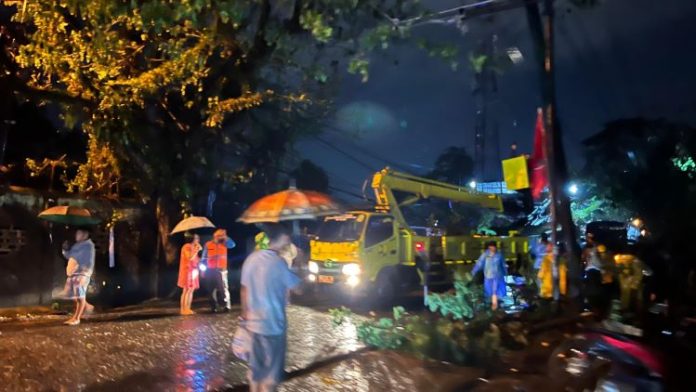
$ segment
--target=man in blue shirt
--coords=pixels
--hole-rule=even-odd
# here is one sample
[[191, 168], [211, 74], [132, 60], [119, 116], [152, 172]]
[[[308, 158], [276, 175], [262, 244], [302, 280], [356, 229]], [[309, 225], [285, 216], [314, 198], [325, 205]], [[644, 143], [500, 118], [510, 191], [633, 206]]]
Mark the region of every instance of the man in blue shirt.
[[281, 226], [272, 226], [264, 230], [269, 240], [268, 249], [257, 250], [247, 257], [242, 268], [241, 287], [242, 321], [251, 336], [251, 345], [248, 364], [250, 369], [248, 376], [251, 391], [274, 391], [284, 375], [287, 325], [286, 313], [289, 291], [298, 287], [302, 280], [290, 270], [287, 263], [281, 256], [292, 244], [288, 231]]
[[86, 299], [87, 288], [94, 269], [95, 261], [95, 245], [89, 237], [90, 234], [88, 228], [77, 228], [75, 235], [75, 242], [72, 246], [68, 246], [67, 242], [63, 244], [63, 254], [68, 260], [68, 266], [66, 269], [67, 278], [65, 287], [66, 297], [75, 301], [75, 310], [73, 316], [64, 323], [68, 325], [78, 325], [85, 310], [88, 306]]
[[492, 309], [496, 310], [498, 306], [498, 300], [506, 296], [506, 290], [505, 277], [507, 268], [502, 254], [498, 250], [495, 241], [491, 241], [486, 244], [486, 249], [476, 263], [472, 271], [472, 276], [483, 269], [484, 277], [484, 293], [491, 301]]

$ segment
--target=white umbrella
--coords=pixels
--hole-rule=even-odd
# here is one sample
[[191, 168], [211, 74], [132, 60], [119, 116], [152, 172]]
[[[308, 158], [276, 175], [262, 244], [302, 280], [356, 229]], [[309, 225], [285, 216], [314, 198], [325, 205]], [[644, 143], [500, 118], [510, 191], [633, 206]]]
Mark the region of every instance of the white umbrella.
[[214, 228], [216, 227], [208, 218], [199, 216], [191, 216], [180, 221], [174, 228], [170, 234], [174, 234], [188, 231], [192, 230], [208, 228]]

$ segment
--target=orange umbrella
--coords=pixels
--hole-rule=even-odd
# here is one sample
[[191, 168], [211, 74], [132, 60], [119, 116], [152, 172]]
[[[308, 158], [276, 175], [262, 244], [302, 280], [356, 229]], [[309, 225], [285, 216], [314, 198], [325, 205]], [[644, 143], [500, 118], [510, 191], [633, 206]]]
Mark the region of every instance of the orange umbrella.
[[319, 192], [309, 191], [303, 191], [292, 188], [287, 190], [263, 197], [252, 204], [242, 215], [237, 221], [245, 223], [274, 223], [282, 221], [309, 219], [315, 219], [319, 217], [336, 214], [341, 212], [340, 206], [328, 196]]

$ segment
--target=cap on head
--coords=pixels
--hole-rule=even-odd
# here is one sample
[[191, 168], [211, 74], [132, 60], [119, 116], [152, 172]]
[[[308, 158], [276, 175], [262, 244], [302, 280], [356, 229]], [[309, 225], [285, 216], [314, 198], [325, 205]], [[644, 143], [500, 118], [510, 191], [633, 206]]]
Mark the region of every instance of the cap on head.
[[227, 236], [226, 230], [224, 229], [218, 229], [214, 232], [213, 236], [215, 239], [226, 238]]

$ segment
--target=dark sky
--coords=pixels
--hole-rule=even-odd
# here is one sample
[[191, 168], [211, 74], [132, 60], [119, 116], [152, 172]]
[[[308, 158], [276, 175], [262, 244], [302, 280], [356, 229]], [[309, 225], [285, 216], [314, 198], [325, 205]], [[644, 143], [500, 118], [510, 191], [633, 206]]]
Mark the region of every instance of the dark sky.
[[[313, 138], [302, 141], [297, 147], [300, 154], [328, 170], [333, 186], [358, 193], [362, 182], [375, 170], [395, 162], [415, 173], [425, 172], [444, 148], [453, 145], [465, 146], [473, 155], [474, 101], [471, 94], [472, 76], [464, 57], [484, 39], [494, 33], [498, 35], [499, 50], [517, 46], [525, 60], [498, 77], [498, 98], [490, 104], [487, 174], [490, 180], [499, 175], [493, 130], [497, 123], [501, 156], [506, 157], [511, 142], [517, 141], [523, 152], [531, 149], [536, 107], [540, 104], [538, 72], [524, 9], [503, 12], [493, 20], [474, 20], [467, 25], [468, 31], [463, 34], [453, 26], [421, 26], [414, 32], [435, 41], [457, 43], [462, 54], [459, 70], [455, 72], [443, 61], [429, 57], [413, 45], [402, 45], [373, 55], [369, 81], [362, 84], [357, 76], [345, 75], [337, 101], [339, 113], [336, 120], [341, 132], [329, 128], [321, 138], [355, 156], [353, 161]], [[560, 0], [557, 5], [557, 78], [559, 113], [572, 169], [581, 167], [583, 161], [580, 141], [599, 130], [606, 121], [625, 117], [662, 117], [696, 124], [696, 0], [604, 0], [593, 9], [577, 9]], [[460, 1], [431, 0], [425, 3], [437, 10], [464, 3]]]

